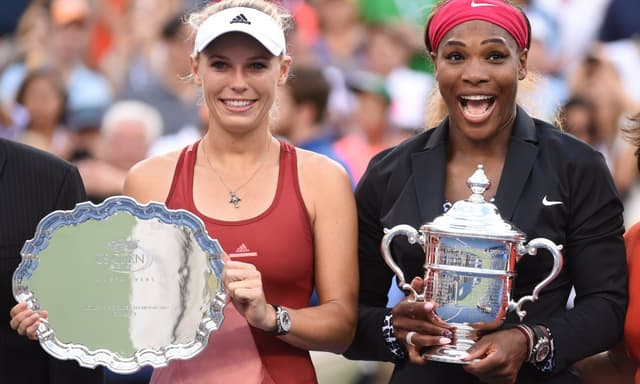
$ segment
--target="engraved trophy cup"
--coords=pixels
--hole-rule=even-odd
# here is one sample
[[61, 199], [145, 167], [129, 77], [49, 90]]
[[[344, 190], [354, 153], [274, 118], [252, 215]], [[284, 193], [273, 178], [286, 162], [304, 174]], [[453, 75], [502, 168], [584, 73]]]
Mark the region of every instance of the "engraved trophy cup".
[[[527, 302], [536, 301], [541, 290], [557, 277], [562, 268], [561, 246], [545, 238], [535, 238], [526, 243], [525, 234], [501, 218], [495, 205], [485, 200], [483, 194], [491, 184], [484, 173], [482, 165], [478, 165], [478, 170], [466, 181], [473, 194], [467, 199], [456, 202], [451, 209], [431, 222], [421, 226], [419, 231], [409, 225], [401, 224], [385, 231], [381, 246], [385, 261], [397, 276], [399, 288], [411, 292], [410, 300], [435, 302], [435, 314], [455, 329], [455, 337], [451, 344], [427, 348], [423, 355], [429, 360], [453, 363], [465, 363], [461, 359], [468, 355], [467, 351], [478, 339], [477, 325], [503, 321], [508, 311], [515, 311], [522, 321], [527, 312], [521, 308]], [[554, 258], [554, 264], [548, 276], [535, 286], [531, 295], [524, 296], [517, 301], [512, 300], [511, 293], [516, 275], [515, 270], [516, 263], [526, 254], [535, 255], [540, 247], [548, 250]], [[390, 248], [392, 240], [398, 235], [406, 236], [409, 243], [421, 245], [425, 253], [424, 274], [424, 290], [420, 294], [407, 283], [403, 272], [394, 260]]]

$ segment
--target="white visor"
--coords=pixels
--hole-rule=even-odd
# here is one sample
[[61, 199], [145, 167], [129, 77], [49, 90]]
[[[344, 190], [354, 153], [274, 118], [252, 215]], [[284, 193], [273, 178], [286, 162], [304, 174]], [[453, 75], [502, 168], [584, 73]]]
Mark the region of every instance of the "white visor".
[[210, 16], [199, 27], [196, 35], [194, 49], [194, 54], [200, 53], [215, 39], [224, 34], [231, 32], [241, 32], [249, 35], [259, 42], [271, 53], [276, 56], [286, 53], [286, 44], [283, 30], [272, 17], [262, 12], [252, 8], [242, 7], [234, 7], [225, 9]]

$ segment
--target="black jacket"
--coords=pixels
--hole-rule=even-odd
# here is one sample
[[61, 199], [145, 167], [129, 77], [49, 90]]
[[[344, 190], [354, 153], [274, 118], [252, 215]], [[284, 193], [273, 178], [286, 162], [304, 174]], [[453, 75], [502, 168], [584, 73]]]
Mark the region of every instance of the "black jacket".
[[[555, 344], [555, 367], [552, 378], [540, 375], [525, 363], [519, 377], [518, 383], [556, 382], [561, 383], [579, 382], [568, 370], [575, 361], [613, 346], [621, 338], [627, 301], [627, 278], [623, 232], [622, 206], [609, 172], [601, 155], [592, 148], [546, 123], [532, 118], [519, 108], [499, 186], [494, 201], [503, 219], [509, 221], [526, 234], [528, 239], [543, 237], [563, 246], [564, 267], [558, 278], [545, 289], [537, 302], [524, 304], [528, 313], [523, 322], [530, 324], [544, 323], [551, 329]], [[359, 321], [355, 341], [345, 355], [350, 359], [391, 361], [392, 357], [383, 339], [381, 330], [386, 309], [387, 294], [393, 274], [381, 256], [380, 245], [384, 229], [400, 224], [407, 224], [417, 228], [443, 214], [448, 126], [447, 119], [442, 124], [374, 157], [356, 191], [359, 227], [360, 296]], [[396, 366], [392, 382], [403, 383], [413, 382], [418, 378], [424, 383], [476, 383], [476, 379], [456, 364], [429, 363], [422, 367], [404, 361]], [[536, 256], [524, 256], [518, 264], [514, 292], [515, 299], [531, 293], [534, 286], [549, 273], [553, 258], [543, 249]], [[422, 249], [400, 236], [393, 241], [393, 254], [402, 261], [407, 282], [415, 276], [423, 276], [422, 268], [425, 258]], [[567, 299], [573, 285], [577, 293], [574, 310], [566, 310]], [[563, 203], [546, 207], [542, 202], [545, 197]], [[507, 319], [506, 324], [519, 322], [512, 312]]]
[[38, 342], [30, 340], [11, 329], [9, 324], [10, 318], [9, 311], [16, 303], [12, 291], [12, 279], [13, 273], [21, 260], [20, 251], [25, 242], [33, 237], [37, 225], [41, 218], [54, 210], [74, 208], [76, 203], [85, 200], [85, 192], [77, 168], [51, 155], [24, 145], [0, 139], [0, 317], [0, 383], [7, 383], [51, 384], [64, 383], [103, 383], [103, 370], [81, 368], [76, 361], [63, 361], [52, 357], [44, 351]]

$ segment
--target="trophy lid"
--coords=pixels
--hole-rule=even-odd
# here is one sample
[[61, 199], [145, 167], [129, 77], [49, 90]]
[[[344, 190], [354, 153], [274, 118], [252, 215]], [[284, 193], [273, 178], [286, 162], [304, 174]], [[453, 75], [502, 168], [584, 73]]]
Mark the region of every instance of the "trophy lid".
[[512, 241], [524, 240], [525, 235], [511, 224], [502, 219], [496, 206], [484, 199], [484, 192], [489, 188], [491, 183], [484, 173], [483, 165], [479, 164], [474, 174], [468, 178], [467, 183], [472, 193], [468, 199], [455, 202], [451, 208], [444, 214], [438, 217], [431, 222], [423, 226], [427, 231], [448, 234]]

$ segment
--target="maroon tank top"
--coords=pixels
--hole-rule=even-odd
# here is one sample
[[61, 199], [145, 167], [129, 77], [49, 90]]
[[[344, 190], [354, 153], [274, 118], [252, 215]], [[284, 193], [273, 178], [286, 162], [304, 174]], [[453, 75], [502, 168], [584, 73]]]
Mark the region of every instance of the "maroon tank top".
[[[198, 141], [183, 150], [178, 160], [169, 194], [166, 201], [167, 207], [173, 209], [186, 209], [202, 219], [210, 236], [218, 240], [227, 254], [236, 260], [253, 264], [261, 273], [267, 302], [291, 308], [301, 308], [309, 306], [313, 285], [314, 268], [313, 251], [313, 235], [309, 217], [299, 189], [296, 150], [288, 143], [280, 142], [279, 171], [277, 189], [274, 199], [268, 209], [254, 218], [237, 221], [222, 221], [207, 216], [196, 209], [193, 199], [193, 180]], [[270, 375], [276, 383], [317, 383], [315, 371], [308, 352], [294, 347], [262, 331], [251, 327], [252, 333], [262, 360]]]

